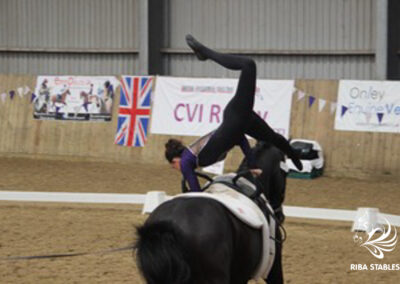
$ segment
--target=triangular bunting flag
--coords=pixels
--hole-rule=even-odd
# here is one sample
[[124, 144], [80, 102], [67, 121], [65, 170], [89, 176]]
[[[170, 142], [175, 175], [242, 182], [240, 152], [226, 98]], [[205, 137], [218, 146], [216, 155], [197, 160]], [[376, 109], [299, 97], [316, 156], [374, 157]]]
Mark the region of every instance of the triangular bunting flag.
[[378, 120], [380, 124], [381, 124], [384, 114], [385, 113], [377, 113]]
[[22, 99], [24, 89], [22, 88], [24, 87], [20, 87], [18, 88], [17, 89], [18, 94]]
[[333, 114], [334, 114], [337, 108], [337, 103], [335, 102], [331, 102], [330, 109], [330, 113]]
[[342, 106], [341, 112], [341, 116], [342, 118], [348, 109], [348, 107], [344, 106]]
[[364, 112], [365, 116], [366, 116], [366, 120], [369, 125], [370, 122], [370, 118], [371, 120], [372, 114], [369, 112]]
[[2, 93], [0, 96], [3, 103], [5, 103], [5, 102], [7, 95], [6, 93]]
[[305, 93], [303, 91], [299, 90], [297, 92], [298, 99], [297, 97], [298, 102], [299, 101], [305, 97]]
[[30, 92], [30, 88], [27, 86], [26, 85], [23, 89], [23, 95], [25, 96], [26, 95]]
[[31, 102], [30, 100], [31, 103], [35, 100], [36, 96], [33, 92], [31, 95]]
[[320, 113], [322, 110], [323, 110], [326, 104], [326, 100], [322, 99], [319, 99], [318, 103], [319, 102], [318, 106], [319, 110]]
[[15, 92], [16, 91], [13, 90], [9, 91], [9, 95], [11, 100], [12, 100], [15, 94]]
[[310, 108], [313, 104], [315, 100], [315, 97], [313, 96], [309, 96], [309, 106]]

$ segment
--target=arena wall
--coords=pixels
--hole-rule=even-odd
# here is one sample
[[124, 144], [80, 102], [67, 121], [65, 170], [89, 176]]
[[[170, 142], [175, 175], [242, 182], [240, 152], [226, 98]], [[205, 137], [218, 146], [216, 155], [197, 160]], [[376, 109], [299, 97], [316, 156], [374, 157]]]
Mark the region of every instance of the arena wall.
[[48, 74], [55, 75], [59, 74], [92, 75], [129, 74], [133, 72], [139, 72], [141, 67], [139, 56], [143, 39], [140, 34], [142, 16], [140, 0], [72, 0], [68, 1], [58, 0], [1, 0], [0, 5], [0, 24], [2, 29], [0, 33], [0, 73], [37, 74]]
[[[366, 0], [333, 1], [329, 0], [202, 0], [69, 0], [1, 0], [0, 5], [0, 23], [3, 28], [0, 38], [0, 73], [99, 75], [142, 73], [149, 74], [231, 77], [237, 75], [213, 64], [199, 62], [191, 53], [184, 40], [186, 34], [191, 33], [204, 43], [219, 50], [251, 56], [257, 63], [259, 76], [264, 78], [285, 79], [297, 78], [328, 79], [385, 79], [385, 72], [380, 70], [387, 65], [380, 59], [380, 50], [385, 53], [386, 40], [379, 35], [387, 35], [386, 25], [378, 26], [379, 21], [386, 24], [387, 19], [379, 17], [379, 5], [386, 1]], [[397, 35], [394, 29], [393, 38]]]
[[170, 0], [164, 22], [167, 31], [163, 33], [165, 40], [162, 50], [165, 74], [176, 76], [192, 75], [197, 76], [231, 77], [233, 73], [215, 64], [199, 62], [195, 57], [190, 56], [190, 52], [186, 47], [184, 36], [189, 31], [201, 41], [214, 48], [224, 51], [251, 56], [257, 63], [258, 75], [263, 78], [283, 79], [287, 78], [324, 79], [375, 79], [380, 78], [376, 71], [377, 61], [376, 40], [377, 34], [376, 23], [377, 13], [375, 0], [357, 0], [341, 1], [319, 0], [267, 0], [261, 1], [231, 0], [209, 1], [183, 0]]
[[[7, 98], [4, 102], [0, 101], [0, 156], [25, 156], [34, 158], [59, 159], [72, 159], [129, 163], [145, 163], [166, 164], [163, 153], [165, 141], [171, 136], [161, 135], [149, 135], [147, 145], [142, 148], [133, 148], [114, 145], [114, 137], [117, 125], [118, 103], [114, 103], [113, 110], [113, 118], [111, 122], [85, 122], [38, 120], [33, 119], [33, 107], [30, 101], [30, 95], [20, 97], [17, 93], [12, 100]], [[384, 177], [396, 179], [400, 178], [400, 134], [340, 131], [334, 130], [334, 115], [327, 111], [319, 112], [316, 104], [310, 109], [304, 99], [298, 102], [295, 95], [293, 99], [290, 130], [292, 138], [301, 138], [317, 140], [323, 146], [326, 163], [325, 175], [334, 176], [363, 177]], [[319, 98], [329, 101], [336, 101], [338, 81], [334, 80], [296, 80], [296, 88]], [[8, 75], [0, 75], [0, 93], [26, 85], [32, 90], [35, 88], [36, 76]], [[239, 149], [234, 149], [226, 161], [226, 169], [235, 169], [242, 158], [242, 154]], [[191, 142], [195, 137], [178, 137], [186, 143]], [[119, 91], [114, 102], [119, 102]]]

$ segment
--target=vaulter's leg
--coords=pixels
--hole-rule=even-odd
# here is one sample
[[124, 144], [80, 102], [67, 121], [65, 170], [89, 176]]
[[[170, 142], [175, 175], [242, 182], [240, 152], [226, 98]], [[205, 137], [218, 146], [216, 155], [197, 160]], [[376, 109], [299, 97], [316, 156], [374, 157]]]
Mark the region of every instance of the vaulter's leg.
[[205, 46], [199, 42], [191, 35], [187, 35], [186, 38], [187, 43], [192, 49], [198, 58], [202, 60], [210, 59], [228, 69], [233, 70], [241, 70], [241, 72], [237, 88], [236, 93], [225, 109], [224, 114], [224, 119], [233, 114], [232, 111], [239, 115], [248, 116], [253, 109], [256, 83], [256, 65], [254, 60], [246, 57], [235, 55], [220, 53]]
[[287, 155], [292, 160], [296, 167], [300, 170], [303, 168], [302, 164], [297, 154], [286, 139], [281, 135], [277, 133], [271, 128], [268, 125], [265, 121], [254, 112], [252, 112], [248, 121], [245, 133], [258, 140], [266, 141], [271, 143]]

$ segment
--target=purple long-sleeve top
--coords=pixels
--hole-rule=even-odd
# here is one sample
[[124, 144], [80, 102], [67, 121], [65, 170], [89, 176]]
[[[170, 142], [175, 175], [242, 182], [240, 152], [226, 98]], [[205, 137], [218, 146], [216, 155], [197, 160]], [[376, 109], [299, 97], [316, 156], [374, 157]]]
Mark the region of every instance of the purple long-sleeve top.
[[[200, 192], [201, 188], [197, 177], [195, 173], [195, 169], [197, 168], [198, 164], [197, 160], [197, 156], [191, 152], [189, 148], [186, 148], [183, 152], [181, 156], [180, 166], [184, 179], [188, 181], [190, 191], [195, 192]], [[252, 160], [250, 156], [251, 149], [248, 141], [244, 135], [240, 141], [239, 145], [241, 149], [244, 154], [248, 159], [248, 160]]]

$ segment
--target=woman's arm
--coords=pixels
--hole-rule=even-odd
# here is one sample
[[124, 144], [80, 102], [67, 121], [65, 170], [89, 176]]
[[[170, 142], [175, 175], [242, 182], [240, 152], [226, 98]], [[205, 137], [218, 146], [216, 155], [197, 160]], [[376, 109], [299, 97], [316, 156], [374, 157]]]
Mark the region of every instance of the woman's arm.
[[188, 181], [189, 187], [191, 192], [200, 192], [201, 188], [197, 177], [195, 173], [195, 168], [197, 167], [196, 162], [196, 156], [191, 153], [188, 149], [185, 149], [183, 153], [182, 153], [180, 165], [182, 174], [184, 178], [184, 179]]

